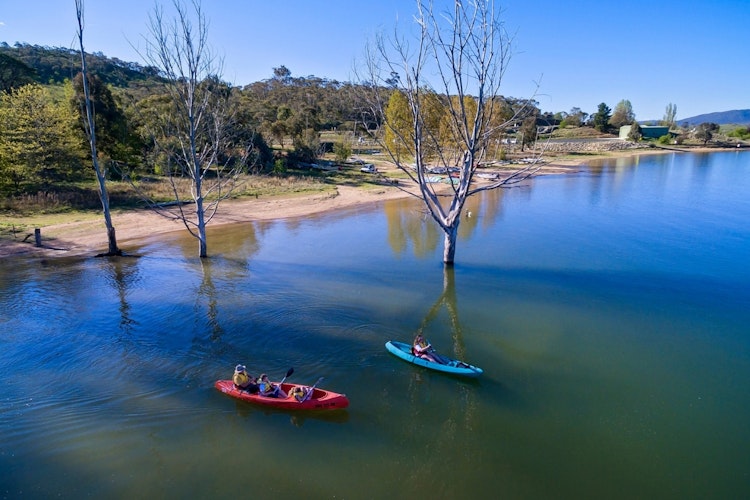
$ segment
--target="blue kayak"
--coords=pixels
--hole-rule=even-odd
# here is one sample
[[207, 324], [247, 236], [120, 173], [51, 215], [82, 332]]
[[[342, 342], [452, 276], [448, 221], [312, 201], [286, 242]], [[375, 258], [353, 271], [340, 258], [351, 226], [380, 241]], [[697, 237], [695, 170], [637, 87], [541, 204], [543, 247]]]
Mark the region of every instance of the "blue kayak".
[[411, 351], [411, 345], [402, 342], [394, 341], [388, 341], [385, 345], [389, 352], [402, 359], [408, 362], [431, 369], [455, 375], [470, 377], [477, 377], [483, 373], [482, 369], [458, 360], [442, 357], [446, 359], [447, 363], [438, 363], [413, 355]]

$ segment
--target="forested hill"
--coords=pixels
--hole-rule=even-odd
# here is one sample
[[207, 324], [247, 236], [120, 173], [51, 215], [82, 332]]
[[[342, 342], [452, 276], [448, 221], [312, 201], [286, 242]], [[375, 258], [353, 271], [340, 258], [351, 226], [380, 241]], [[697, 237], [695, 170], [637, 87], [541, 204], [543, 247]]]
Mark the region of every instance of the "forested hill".
[[736, 124], [739, 125], [750, 125], [750, 109], [745, 109], [743, 110], [734, 110], [721, 112], [717, 112], [699, 115], [687, 118], [677, 120], [677, 122], [681, 124], [686, 122], [691, 124], [712, 123], [720, 125]]
[[[18, 44], [11, 46], [4, 42], [0, 42], [0, 55], [8, 56], [23, 63], [34, 71], [32, 78], [40, 84], [54, 84], [73, 79], [80, 70], [81, 61], [79, 51], [66, 48], [45, 47], [36, 45]], [[118, 87], [127, 87], [134, 82], [145, 82], [157, 80], [158, 75], [155, 68], [142, 66], [136, 63], [122, 61], [116, 58], [110, 58], [99, 52], [87, 55], [87, 64], [92, 72], [106, 83]], [[1, 58], [0, 66], [8, 64], [8, 58]]]

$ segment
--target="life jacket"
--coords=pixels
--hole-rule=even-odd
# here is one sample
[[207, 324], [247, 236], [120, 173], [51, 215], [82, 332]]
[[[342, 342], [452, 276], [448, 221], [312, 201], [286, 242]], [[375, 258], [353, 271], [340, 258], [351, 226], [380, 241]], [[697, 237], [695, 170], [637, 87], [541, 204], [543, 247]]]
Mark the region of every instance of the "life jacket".
[[262, 395], [271, 396], [269, 395], [274, 395], [276, 391], [275, 387], [271, 382], [267, 382], [259, 381], [259, 388]]
[[249, 385], [250, 381], [249, 375], [245, 372], [235, 372], [233, 376], [233, 382], [237, 387], [244, 388]]
[[422, 351], [429, 346], [429, 343], [423, 338], [419, 341], [412, 345], [411, 350], [412, 354], [416, 356], [420, 356], [424, 353]]

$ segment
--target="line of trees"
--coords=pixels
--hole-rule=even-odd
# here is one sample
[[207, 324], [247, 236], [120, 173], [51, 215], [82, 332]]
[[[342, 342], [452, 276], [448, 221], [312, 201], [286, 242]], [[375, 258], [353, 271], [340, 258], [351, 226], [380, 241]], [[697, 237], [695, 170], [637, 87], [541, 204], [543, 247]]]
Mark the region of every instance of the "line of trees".
[[[76, 182], [90, 177], [90, 173], [81, 167], [86, 159], [86, 140], [80, 120], [83, 87], [80, 72], [70, 71], [70, 78], [54, 84], [42, 84], [31, 79], [34, 73], [30, 66], [28, 71], [4, 74], [0, 98], [0, 192], [22, 193], [51, 188], [53, 184], [63, 181]], [[236, 116], [232, 124], [235, 134], [252, 139], [254, 145], [252, 161], [247, 162], [249, 173], [269, 171], [274, 163], [270, 143], [303, 151], [309, 161], [317, 152], [317, 134], [325, 129], [364, 133], [364, 129], [378, 126], [370, 120], [363, 123], [356, 85], [311, 77], [292, 78], [284, 66], [274, 70], [287, 75], [284, 79], [278, 76], [240, 88], [215, 79], [212, 84], [223, 89]], [[88, 79], [95, 108], [101, 154], [119, 166], [109, 170], [114, 179], [125, 170], [146, 175], [167, 174], [166, 158], [154, 147], [153, 132], [159, 129], [158, 118], [171, 114], [173, 105], [161, 79], [132, 80], [126, 88], [107, 84], [107, 77], [91, 70]], [[39, 157], [40, 149], [45, 149], [47, 158]]]
[[[82, 125], [83, 86], [80, 74], [80, 53], [71, 50], [24, 45], [11, 46], [0, 45], [0, 127], [0, 192], [17, 194], [52, 189], [56, 183], [89, 180], [93, 174], [87, 167], [87, 142]], [[271, 146], [293, 149], [292, 157], [311, 162], [319, 152], [319, 132], [330, 130], [346, 132], [359, 136], [382, 129], [382, 118], [367, 112], [364, 84], [335, 81], [313, 76], [295, 77], [288, 68], [280, 64], [269, 78], [240, 88], [216, 79], [212, 84], [223, 88], [235, 113], [232, 125], [235, 135], [252, 138], [254, 148], [246, 169], [249, 173], [270, 172], [274, 161]], [[160, 128], [159, 117], [169, 115], [173, 105], [164, 86], [164, 75], [153, 61], [147, 66], [128, 64], [94, 53], [87, 56], [89, 70], [88, 81], [96, 117], [99, 152], [111, 178], [118, 179], [125, 171], [141, 175], [166, 175], [170, 171], [163, 151], [155, 147], [154, 132]], [[509, 97], [501, 99], [505, 114], [525, 106], [528, 116], [540, 116], [536, 102]], [[46, 149], [49, 160], [39, 157], [41, 148]], [[27, 105], [30, 98], [36, 100], [33, 106]], [[383, 89], [389, 94], [394, 88]]]

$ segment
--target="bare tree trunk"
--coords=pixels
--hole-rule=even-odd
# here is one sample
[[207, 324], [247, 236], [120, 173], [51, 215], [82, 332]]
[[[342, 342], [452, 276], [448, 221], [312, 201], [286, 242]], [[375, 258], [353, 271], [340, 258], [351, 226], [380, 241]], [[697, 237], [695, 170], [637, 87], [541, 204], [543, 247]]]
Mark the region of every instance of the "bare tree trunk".
[[200, 193], [201, 189], [200, 179], [197, 183], [197, 188], [198, 194], [196, 198], [196, 215], [198, 220], [197, 227], [198, 233], [197, 238], [199, 245], [199, 258], [207, 258], [207, 245], [205, 215], [203, 204], [203, 198]]
[[443, 261], [446, 266], [450, 266], [454, 265], [458, 230], [458, 223], [450, 226], [444, 230], [444, 246]]
[[115, 228], [112, 223], [110, 210], [108, 193], [106, 185], [106, 174], [99, 165], [96, 143], [95, 118], [89, 92], [87, 68], [83, 40], [83, 29], [84, 23], [83, 0], [75, 0], [78, 24], [78, 36], [80, 47], [83, 85], [86, 115], [86, 131], [90, 146], [92, 159], [98, 182], [98, 189], [103, 211], [107, 233], [108, 243], [108, 251], [106, 255], [111, 256], [123, 254], [117, 245]]

